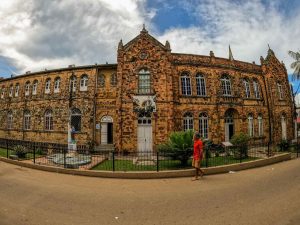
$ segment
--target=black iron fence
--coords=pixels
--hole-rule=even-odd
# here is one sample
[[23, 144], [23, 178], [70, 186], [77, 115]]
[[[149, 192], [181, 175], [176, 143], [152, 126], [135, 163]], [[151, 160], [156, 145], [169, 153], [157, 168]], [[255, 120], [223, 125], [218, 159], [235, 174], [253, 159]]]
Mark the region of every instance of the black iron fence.
[[[172, 149], [160, 152], [151, 151], [139, 152], [119, 152], [108, 150], [97, 151], [86, 146], [77, 146], [77, 150], [68, 149], [68, 145], [24, 141], [4, 139], [0, 139], [0, 156], [17, 160], [22, 160], [31, 163], [57, 167], [79, 169], [86, 170], [90, 169], [95, 170], [118, 171], [151, 171], [174, 170], [192, 168], [192, 158], [193, 150], [190, 148], [184, 150]], [[290, 152], [297, 158], [300, 152], [300, 145], [296, 143], [287, 146], [277, 145], [270, 145], [269, 142], [249, 145], [222, 147], [222, 145], [217, 145], [205, 146], [204, 151], [204, 156], [201, 165], [203, 167], [213, 167], [223, 165], [239, 163], [261, 159], [270, 157], [281, 152]]]

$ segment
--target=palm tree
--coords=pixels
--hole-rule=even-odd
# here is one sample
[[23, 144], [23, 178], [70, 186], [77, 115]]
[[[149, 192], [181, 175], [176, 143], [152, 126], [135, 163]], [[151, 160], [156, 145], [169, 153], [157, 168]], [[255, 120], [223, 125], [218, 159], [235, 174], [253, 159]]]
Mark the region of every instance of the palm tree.
[[297, 60], [291, 64], [291, 68], [294, 69], [294, 70], [293, 74], [292, 79], [296, 80], [300, 80], [300, 52], [298, 52], [288, 51], [288, 54], [295, 60]]

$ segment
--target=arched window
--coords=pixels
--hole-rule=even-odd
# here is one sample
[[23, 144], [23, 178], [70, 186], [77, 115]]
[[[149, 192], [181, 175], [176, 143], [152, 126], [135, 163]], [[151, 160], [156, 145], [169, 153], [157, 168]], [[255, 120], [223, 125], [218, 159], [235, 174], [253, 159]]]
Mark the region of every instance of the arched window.
[[76, 76], [72, 75], [70, 78], [70, 91], [76, 92], [77, 78]]
[[282, 84], [281, 83], [277, 83], [278, 91], [278, 95], [280, 100], [282, 100], [284, 97], [283, 89], [282, 88]]
[[232, 95], [231, 88], [231, 83], [230, 79], [227, 75], [223, 75], [221, 79], [221, 84], [222, 92], [224, 96], [230, 96]]
[[52, 110], [46, 110], [45, 113], [45, 130], [53, 130], [53, 119]]
[[253, 82], [253, 86], [255, 98], [259, 99], [260, 97], [260, 88], [259, 84], [257, 80], [254, 80]]
[[25, 85], [25, 96], [29, 96], [30, 92], [30, 83], [28, 80]]
[[250, 114], [248, 116], [248, 135], [251, 137], [255, 136], [254, 135], [254, 129], [253, 116], [254, 115]]
[[250, 85], [248, 80], [246, 79], [243, 80], [243, 81], [245, 89], [245, 96], [246, 98], [250, 98]]
[[208, 117], [207, 113], [200, 113], [199, 118], [199, 130], [200, 136], [207, 139], [208, 137]]
[[1, 96], [2, 100], [5, 96], [5, 91], [6, 91], [4, 86], [2, 86]]
[[80, 91], [87, 91], [88, 83], [88, 76], [86, 75], [82, 75], [80, 81]]
[[74, 107], [71, 111], [71, 126], [72, 130], [77, 132], [81, 131], [81, 111], [79, 109], [75, 108]]
[[184, 114], [183, 123], [183, 125], [184, 131], [189, 130], [193, 130], [193, 115], [189, 112], [188, 112]]
[[117, 78], [116, 73], [112, 73], [114, 74], [111, 74], [110, 81], [111, 86], [116, 86], [117, 84]]
[[105, 87], [105, 76], [103, 74], [99, 74], [98, 77], [98, 83], [99, 87]]
[[18, 97], [19, 91], [19, 87], [20, 87], [18, 83], [17, 82], [15, 89], [15, 97]]
[[282, 135], [282, 140], [286, 140], [287, 139], [287, 135], [286, 122], [286, 116], [287, 115], [283, 114], [281, 116], [281, 121]]
[[189, 95], [193, 94], [191, 92], [191, 81], [188, 73], [184, 72], [183, 74], [182, 72], [181, 79], [181, 83], [182, 95]]
[[263, 118], [261, 114], [259, 114], [258, 117], [258, 136], [263, 136]]
[[31, 126], [31, 116], [30, 111], [26, 110], [25, 112], [24, 110], [24, 130], [30, 130]]
[[32, 95], [36, 95], [37, 93], [38, 81], [36, 80], [34, 80], [32, 90]]
[[12, 129], [13, 127], [13, 115], [12, 111], [9, 111], [7, 115], [7, 129]]
[[147, 69], [146, 69], [143, 69], [139, 71], [138, 78], [138, 93], [143, 94], [149, 94], [151, 91], [150, 73]]
[[61, 81], [60, 77], [56, 77], [54, 83], [54, 93], [59, 93], [60, 91], [60, 85]]
[[196, 81], [197, 95], [200, 96], [206, 96], [206, 86], [204, 76], [201, 74], [197, 74], [196, 77]]
[[10, 86], [9, 97], [12, 97], [13, 95], [13, 90], [14, 88], [12, 84]]
[[51, 80], [49, 77], [46, 81], [45, 86], [45, 92], [46, 94], [50, 93], [51, 85]]

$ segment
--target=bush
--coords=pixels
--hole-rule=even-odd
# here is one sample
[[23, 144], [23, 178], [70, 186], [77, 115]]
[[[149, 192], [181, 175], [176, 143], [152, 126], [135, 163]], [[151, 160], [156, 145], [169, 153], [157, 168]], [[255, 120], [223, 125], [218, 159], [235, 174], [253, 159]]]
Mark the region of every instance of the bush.
[[18, 145], [14, 147], [15, 154], [19, 157], [17, 158], [25, 158], [26, 154], [28, 153], [28, 149], [24, 146], [20, 145]]
[[163, 144], [159, 145], [158, 146], [157, 148], [159, 152], [163, 152], [164, 153], [170, 157], [175, 160], [180, 160], [182, 166], [186, 166], [189, 158], [192, 156], [193, 152], [193, 130], [189, 130], [184, 132], [183, 131], [179, 132], [173, 132], [170, 134], [169, 141]]
[[290, 145], [288, 141], [286, 140], [281, 140], [280, 144], [279, 142], [280, 151], [287, 151], [289, 149]]
[[244, 133], [237, 133], [239, 134], [235, 134], [230, 141], [234, 146], [232, 147], [232, 151], [235, 159], [243, 159], [248, 157], [248, 145], [249, 139], [250, 139], [248, 135]]

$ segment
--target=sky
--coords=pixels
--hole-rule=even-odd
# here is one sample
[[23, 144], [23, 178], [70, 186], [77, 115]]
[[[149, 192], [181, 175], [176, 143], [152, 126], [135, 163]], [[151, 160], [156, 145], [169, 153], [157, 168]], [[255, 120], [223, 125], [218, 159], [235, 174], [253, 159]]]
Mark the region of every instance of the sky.
[[[168, 39], [173, 52], [188, 53], [206, 55], [212, 50], [216, 57], [228, 58], [228, 46], [230, 45], [235, 59], [260, 64], [260, 56], [266, 57], [269, 44], [279, 60], [285, 63], [289, 76], [294, 72], [289, 68], [293, 60], [288, 54], [288, 50], [300, 51], [300, 0], [294, 0], [25, 0], [1, 0], [0, 9], [0, 77], [9, 77], [13, 74], [21, 74], [27, 71], [37, 71], [65, 67], [71, 64], [80, 65], [111, 63], [116, 63], [117, 44], [122, 39], [124, 44], [138, 35], [144, 23], [149, 33], [163, 43]], [[290, 80], [296, 89], [299, 82]]]

